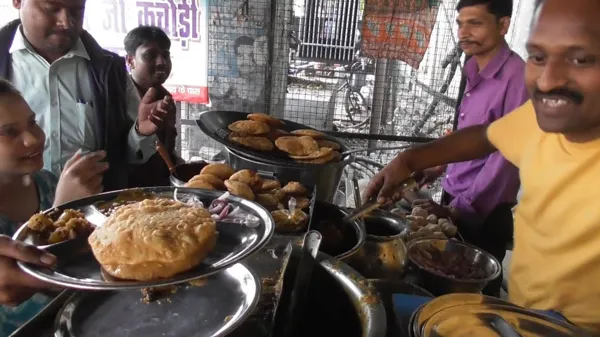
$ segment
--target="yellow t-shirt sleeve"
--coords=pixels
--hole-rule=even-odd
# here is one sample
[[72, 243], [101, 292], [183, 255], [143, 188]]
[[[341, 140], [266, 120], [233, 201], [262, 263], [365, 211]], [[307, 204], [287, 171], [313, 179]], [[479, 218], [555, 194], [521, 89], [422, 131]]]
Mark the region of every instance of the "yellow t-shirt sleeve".
[[534, 108], [530, 99], [520, 107], [492, 123], [487, 130], [487, 136], [489, 141], [493, 144], [495, 148], [499, 150], [505, 158], [519, 168], [519, 164], [525, 143], [538, 129]]

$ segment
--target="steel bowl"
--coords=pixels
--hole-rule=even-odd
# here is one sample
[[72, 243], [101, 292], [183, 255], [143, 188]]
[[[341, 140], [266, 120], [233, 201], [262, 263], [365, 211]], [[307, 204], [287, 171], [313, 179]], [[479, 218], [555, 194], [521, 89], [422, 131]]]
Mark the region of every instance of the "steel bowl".
[[316, 201], [311, 222], [311, 229], [319, 231], [324, 239], [319, 250], [338, 259], [344, 261], [356, 253], [363, 245], [366, 239], [366, 233], [364, 227], [361, 222], [357, 220], [350, 223], [343, 223], [343, 218], [349, 213], [338, 206], [330, 203], [320, 201]]
[[357, 253], [352, 256], [348, 263], [365, 277], [372, 278], [400, 279], [404, 274], [407, 261], [406, 246], [401, 235], [402, 231], [406, 228], [406, 224], [399, 218], [390, 212], [382, 210], [375, 210], [365, 217], [363, 221], [366, 232], [366, 238], [365, 243]]
[[[408, 244], [408, 251], [407, 255], [411, 264], [417, 271], [423, 287], [435, 295], [439, 296], [451, 293], [480, 293], [488, 283], [496, 278], [500, 275], [502, 266], [492, 255], [472, 245], [454, 240], [425, 238], [412, 241]], [[484, 277], [480, 279], [461, 279], [448, 276], [440, 272], [422, 266], [414, 257], [415, 252], [420, 249], [431, 246], [435, 247], [441, 251], [456, 251], [466, 257], [476, 266], [480, 268], [484, 271]]]
[[171, 186], [178, 187], [183, 187], [191, 178], [200, 173], [200, 171], [209, 163], [202, 161], [197, 162], [193, 162], [180, 164], [175, 167], [175, 172], [170, 175], [170, 180]]

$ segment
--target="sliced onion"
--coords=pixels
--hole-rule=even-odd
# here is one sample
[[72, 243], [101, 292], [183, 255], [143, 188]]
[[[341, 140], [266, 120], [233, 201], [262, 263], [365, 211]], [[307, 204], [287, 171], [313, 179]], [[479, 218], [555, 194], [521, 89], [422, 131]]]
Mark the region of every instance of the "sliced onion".
[[211, 214], [216, 214], [220, 213], [223, 209], [224, 207], [228, 205], [227, 201], [216, 199], [212, 201], [212, 202], [208, 209]]
[[229, 192], [225, 192], [225, 193], [216, 199], [216, 200], [220, 200], [223, 201], [227, 199], [230, 195], [230, 193]]
[[229, 214], [229, 216], [234, 217], [238, 217], [239, 215], [243, 215], [243, 213], [242, 209], [238, 206]]
[[225, 218], [229, 214], [229, 210], [231, 207], [231, 205], [230, 204], [226, 204], [223, 209], [219, 215], [220, 220], [221, 219]]

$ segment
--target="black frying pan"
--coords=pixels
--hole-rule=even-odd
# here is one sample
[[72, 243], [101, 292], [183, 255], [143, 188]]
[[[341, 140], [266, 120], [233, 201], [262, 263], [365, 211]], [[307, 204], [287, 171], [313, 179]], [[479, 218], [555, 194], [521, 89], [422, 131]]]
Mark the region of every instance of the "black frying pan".
[[[288, 154], [277, 149], [267, 152], [256, 151], [236, 143], [230, 141], [228, 136], [230, 132], [228, 126], [233, 123], [240, 120], [246, 120], [249, 113], [230, 111], [208, 111], [201, 114], [196, 122], [202, 131], [207, 135], [220, 143], [236, 152], [244, 154], [244, 156], [261, 162], [271, 163], [276, 165], [280, 164], [304, 166], [305, 165], [314, 165], [299, 163], [290, 158]], [[314, 129], [304, 125], [287, 120], [281, 119], [285, 124], [279, 128], [288, 132], [301, 129]], [[342, 153], [348, 149], [340, 139], [327, 135], [326, 139], [333, 141], [340, 144]]]

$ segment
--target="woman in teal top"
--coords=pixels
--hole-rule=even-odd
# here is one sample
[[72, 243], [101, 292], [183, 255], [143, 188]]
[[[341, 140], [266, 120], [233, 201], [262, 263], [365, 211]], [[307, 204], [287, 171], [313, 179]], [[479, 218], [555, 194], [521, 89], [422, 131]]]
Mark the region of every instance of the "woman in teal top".
[[[36, 294], [27, 301], [16, 307], [12, 307], [4, 306], [0, 307], [0, 336], [7, 336], [32, 317], [42, 309], [51, 299], [47, 296], [40, 294]], [[45, 210], [52, 207], [54, 200], [54, 194], [57, 186], [58, 180], [55, 175], [48, 171], [43, 170], [35, 173], [31, 176], [32, 182], [36, 185], [39, 198], [39, 204], [40, 210]], [[0, 234], [6, 235], [11, 237], [22, 224], [14, 221], [0, 213]]]
[[26, 274], [17, 267], [16, 262], [21, 261], [48, 266], [54, 265], [56, 258], [33, 247], [11, 239], [16, 230], [34, 214], [58, 204], [85, 197], [101, 191], [102, 174], [109, 166], [101, 161], [106, 155], [102, 152], [95, 152], [84, 155], [79, 152], [67, 162], [59, 180], [49, 172], [42, 170], [45, 135], [36, 122], [35, 115], [19, 93], [5, 80], [0, 79], [0, 311], [0, 337], [7, 336], [32, 317], [49, 302], [50, 298], [41, 294], [41, 290], [51, 290], [52, 286]]

